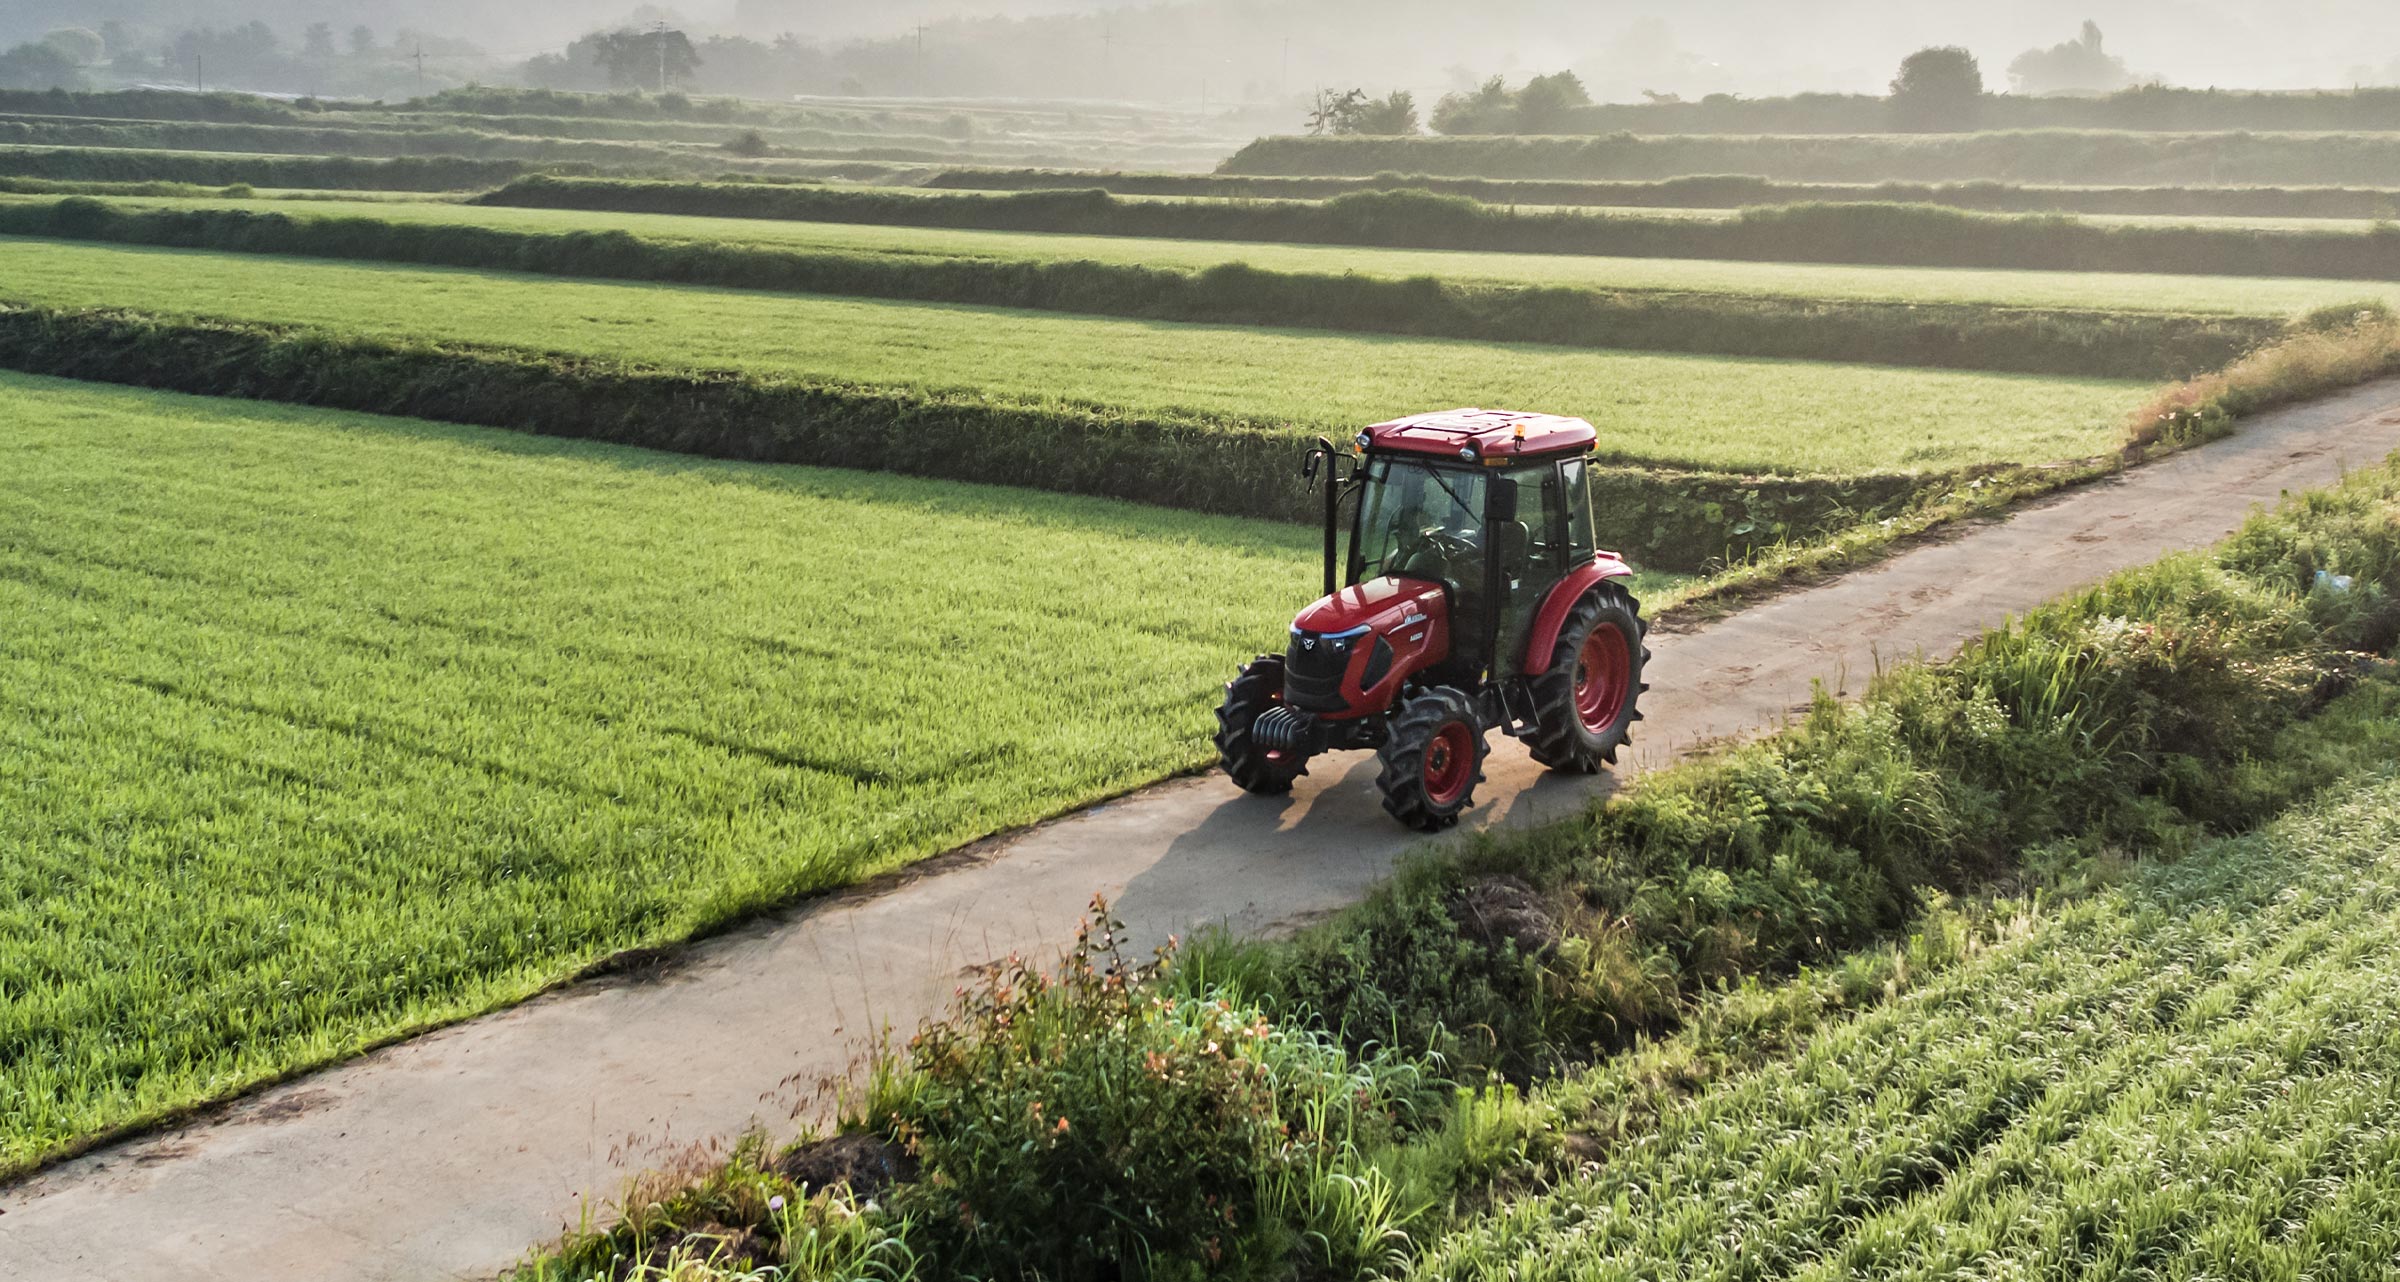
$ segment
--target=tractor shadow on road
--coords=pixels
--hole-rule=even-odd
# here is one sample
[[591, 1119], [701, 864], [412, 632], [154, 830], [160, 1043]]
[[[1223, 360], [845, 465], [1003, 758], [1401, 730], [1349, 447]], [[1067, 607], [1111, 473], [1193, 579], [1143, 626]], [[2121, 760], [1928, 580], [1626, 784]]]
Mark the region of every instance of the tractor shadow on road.
[[1374, 785], [1378, 767], [1373, 755], [1325, 763], [1286, 798], [1244, 795], [1220, 775], [1205, 777], [1200, 786], [1222, 789], [1222, 799], [1168, 845], [1155, 861], [1128, 880], [1111, 905], [1141, 951], [1197, 930], [1219, 928], [1241, 936], [1281, 936], [1359, 901], [1409, 853], [1450, 849], [1484, 831], [1521, 829], [1567, 817], [1615, 793], [1619, 785], [1614, 775], [1580, 776], [1555, 774], [1533, 767], [1516, 744], [1496, 745], [1479, 799], [1456, 830], [1431, 836], [1403, 828], [1385, 813]]

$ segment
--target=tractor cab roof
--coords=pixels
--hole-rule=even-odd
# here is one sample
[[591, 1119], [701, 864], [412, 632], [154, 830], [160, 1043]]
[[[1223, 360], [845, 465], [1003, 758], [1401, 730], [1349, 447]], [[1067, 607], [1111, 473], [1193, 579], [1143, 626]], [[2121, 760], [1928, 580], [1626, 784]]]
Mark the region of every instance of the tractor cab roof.
[[1501, 466], [1517, 460], [1588, 452], [1596, 442], [1596, 430], [1583, 419], [1553, 415], [1467, 408], [1416, 415], [1374, 425], [1358, 434], [1361, 449], [1441, 457]]

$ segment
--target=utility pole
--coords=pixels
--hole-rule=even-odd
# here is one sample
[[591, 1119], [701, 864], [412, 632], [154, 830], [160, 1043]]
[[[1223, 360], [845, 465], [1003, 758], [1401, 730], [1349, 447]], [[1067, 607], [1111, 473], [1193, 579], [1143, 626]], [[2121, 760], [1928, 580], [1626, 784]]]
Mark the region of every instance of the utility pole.
[[924, 39], [927, 27], [921, 23], [914, 26], [916, 55], [921, 59], [924, 51]]
[[195, 51], [195, 93], [205, 93], [204, 55]]
[[1287, 35], [1282, 38], [1282, 61], [1277, 94], [1279, 98], [1288, 93], [1290, 39]]
[[424, 95], [426, 86], [424, 63], [424, 56], [421, 38], [415, 44], [414, 58], [416, 69], [417, 84], [420, 98]]

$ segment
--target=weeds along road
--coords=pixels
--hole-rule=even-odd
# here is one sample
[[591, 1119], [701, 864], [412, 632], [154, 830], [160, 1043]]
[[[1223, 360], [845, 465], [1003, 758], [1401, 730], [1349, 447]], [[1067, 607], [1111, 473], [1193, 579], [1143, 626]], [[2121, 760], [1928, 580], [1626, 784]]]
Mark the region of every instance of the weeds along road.
[[[1217, 776], [1184, 779], [920, 866], [903, 881], [814, 902], [692, 948], [649, 973], [589, 982], [269, 1090], [194, 1123], [103, 1149], [0, 1192], [0, 1276], [186, 1282], [348, 1279], [406, 1282], [490, 1275], [682, 1146], [760, 1124], [783, 1133], [815, 1082], [847, 1071], [879, 1028], [908, 1029], [946, 1003], [964, 971], [1015, 952], [1034, 956], [1064, 944], [1096, 891], [1149, 943], [1212, 922], [1255, 933], [1289, 927], [1354, 901], [1416, 840], [1383, 815], [1372, 788], [1373, 759], [1340, 757], [1288, 799], [1246, 798]], [[2234, 437], [1978, 526], [1824, 585], [1780, 597], [1693, 632], [1658, 635], [1636, 771], [1718, 739], [1772, 729], [1820, 680], [1853, 693], [1881, 662], [1943, 653], [2016, 612], [2177, 549], [2204, 547], [2231, 532], [2251, 508], [2400, 450], [2400, 379], [2256, 419]], [[1548, 776], [1502, 740], [1471, 822], [1521, 826], [1569, 813], [1610, 781]]]

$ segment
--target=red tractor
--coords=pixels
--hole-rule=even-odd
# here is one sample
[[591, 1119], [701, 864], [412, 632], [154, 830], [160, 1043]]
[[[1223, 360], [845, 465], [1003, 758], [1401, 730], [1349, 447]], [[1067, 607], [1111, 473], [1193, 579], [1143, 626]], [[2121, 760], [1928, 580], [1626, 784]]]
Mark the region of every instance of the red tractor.
[[[1350, 461], [1322, 437], [1306, 458], [1303, 475], [1324, 487], [1324, 596], [1297, 615], [1285, 654], [1256, 657], [1225, 690], [1215, 742], [1230, 778], [1253, 794], [1285, 794], [1320, 752], [1370, 748], [1380, 755], [1382, 804], [1401, 823], [1427, 832], [1448, 828], [1471, 803], [1493, 729], [1526, 741], [1535, 760], [1557, 771], [1589, 774], [1614, 761], [1640, 714], [1646, 631], [1623, 561], [1595, 546], [1587, 472], [1595, 430], [1580, 419], [1465, 408], [1378, 424], [1358, 434]], [[1348, 555], [1340, 556], [1342, 505], [1352, 499]]]

